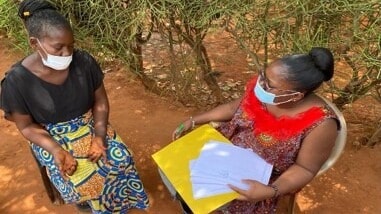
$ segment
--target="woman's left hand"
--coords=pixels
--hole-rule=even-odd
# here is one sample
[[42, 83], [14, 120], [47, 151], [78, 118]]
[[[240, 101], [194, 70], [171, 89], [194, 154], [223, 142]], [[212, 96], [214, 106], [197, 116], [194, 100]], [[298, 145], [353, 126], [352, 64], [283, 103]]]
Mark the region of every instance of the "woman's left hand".
[[172, 140], [175, 140], [179, 138], [185, 133], [191, 129], [192, 129], [192, 121], [193, 120], [189, 119], [185, 121], [178, 126], [172, 134]]
[[97, 162], [101, 157], [106, 161], [107, 160], [106, 151], [107, 148], [104, 145], [104, 141], [101, 137], [95, 136], [92, 140], [90, 148], [88, 152], [88, 159], [93, 162]]
[[270, 198], [274, 196], [274, 190], [270, 187], [263, 184], [259, 182], [254, 180], [245, 179], [241, 181], [249, 186], [248, 190], [244, 190], [232, 185], [228, 185], [231, 189], [240, 194], [240, 195], [237, 199], [237, 200], [241, 200], [255, 202], [262, 201], [266, 199]]

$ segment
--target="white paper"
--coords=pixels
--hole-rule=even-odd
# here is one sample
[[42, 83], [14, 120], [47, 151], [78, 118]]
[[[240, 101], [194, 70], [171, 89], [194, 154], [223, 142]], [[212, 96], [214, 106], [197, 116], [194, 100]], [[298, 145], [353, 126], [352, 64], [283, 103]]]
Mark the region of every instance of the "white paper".
[[197, 199], [230, 192], [234, 192], [226, 184], [231, 184], [242, 189], [248, 189], [248, 185], [243, 183], [242, 184], [242, 179], [248, 179], [255, 180], [264, 184], [268, 184], [272, 169], [272, 165], [268, 163], [256, 154], [250, 150], [238, 147], [231, 144], [215, 141], [210, 141], [202, 148], [198, 158], [190, 162], [190, 176], [194, 198]]

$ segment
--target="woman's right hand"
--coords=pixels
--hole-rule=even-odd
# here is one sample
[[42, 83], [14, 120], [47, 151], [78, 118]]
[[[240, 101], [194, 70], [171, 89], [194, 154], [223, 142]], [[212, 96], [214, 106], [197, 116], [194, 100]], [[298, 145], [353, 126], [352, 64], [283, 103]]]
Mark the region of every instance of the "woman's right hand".
[[31, 115], [14, 112], [10, 115], [15, 122], [18, 129], [26, 139], [49, 152], [53, 156], [55, 163], [61, 174], [64, 179], [68, 180], [68, 176], [71, 176], [75, 171], [77, 167], [77, 163], [73, 156], [62, 148], [62, 147], [55, 142], [46, 130], [39, 124], [35, 123]]
[[183, 122], [176, 128], [172, 134], [172, 140], [175, 140], [181, 137], [181, 136], [192, 128], [192, 120], [191, 118]]
[[62, 176], [65, 180], [68, 180], [68, 176], [69, 176], [73, 175], [76, 170], [77, 166], [77, 162], [73, 156], [68, 152], [65, 150], [61, 148], [59, 148], [52, 152], [52, 153], [55, 163], [59, 170]]
[[242, 182], [248, 185], [249, 188], [247, 190], [241, 189], [233, 185], [229, 184], [228, 185], [231, 189], [240, 194], [237, 199], [238, 200], [248, 201], [255, 202], [262, 201], [266, 199], [274, 197], [278, 195], [278, 190], [274, 190], [274, 188], [270, 187], [259, 182], [254, 180], [247, 179], [243, 179]]

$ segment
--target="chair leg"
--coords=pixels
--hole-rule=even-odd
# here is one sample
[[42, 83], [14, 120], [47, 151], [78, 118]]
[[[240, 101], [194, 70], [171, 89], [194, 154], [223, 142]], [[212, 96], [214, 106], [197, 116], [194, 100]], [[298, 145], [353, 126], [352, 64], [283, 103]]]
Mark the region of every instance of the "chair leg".
[[183, 199], [178, 193], [176, 193], [176, 197], [177, 199], [180, 203], [182, 210], [182, 214], [193, 214], [192, 210], [189, 207]]
[[60, 205], [65, 204], [65, 203], [61, 196], [59, 192], [56, 188], [51, 182], [47, 174], [45, 165], [44, 167], [40, 167], [40, 172], [43, 183], [46, 191], [49, 197], [49, 198], [53, 204]]
[[295, 201], [296, 193], [292, 193], [294, 194], [290, 194], [289, 198], [288, 213], [289, 214], [294, 214], [295, 205]]
[[174, 199], [179, 201], [182, 210], [182, 214], [191, 214], [193, 213], [189, 207], [183, 199], [178, 193], [174, 187], [170, 182], [166, 176], [165, 175], [159, 167], [158, 171], [163, 183], [166, 187], [169, 192]]

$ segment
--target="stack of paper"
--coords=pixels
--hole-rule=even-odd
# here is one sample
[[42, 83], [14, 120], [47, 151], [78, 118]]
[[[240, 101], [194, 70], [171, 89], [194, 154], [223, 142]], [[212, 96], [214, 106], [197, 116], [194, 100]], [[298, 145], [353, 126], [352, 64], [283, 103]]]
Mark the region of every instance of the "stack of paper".
[[180, 138], [176, 140], [152, 155], [153, 158], [164, 175], [172, 187], [174, 187], [176, 192], [183, 198], [187, 205], [191, 208], [193, 213], [198, 214], [205, 214], [213, 212], [213, 211], [238, 197], [238, 194], [234, 192], [230, 192], [225, 194], [221, 194], [196, 200], [193, 196], [192, 186], [190, 178], [190, 170], [189, 165], [190, 161], [198, 158], [201, 150], [205, 143], [209, 142], [211, 140], [216, 140], [227, 144], [231, 144], [231, 142], [208, 123], [197, 128]]
[[193, 195], [194, 199], [198, 199], [234, 191], [229, 188], [227, 184], [231, 184], [242, 189], [249, 189], [246, 184], [242, 183], [242, 179], [249, 179], [257, 181], [267, 185], [272, 171], [272, 165], [268, 163], [256, 154], [253, 151], [218, 141], [211, 140], [203, 146], [197, 159], [191, 160], [189, 164], [190, 170], [190, 178], [192, 185]]

